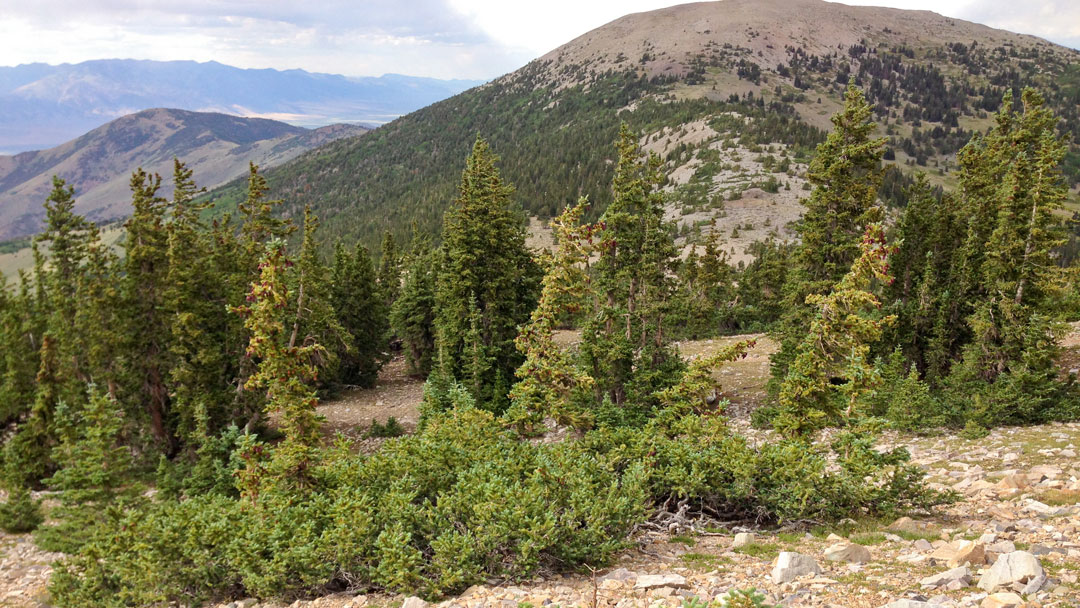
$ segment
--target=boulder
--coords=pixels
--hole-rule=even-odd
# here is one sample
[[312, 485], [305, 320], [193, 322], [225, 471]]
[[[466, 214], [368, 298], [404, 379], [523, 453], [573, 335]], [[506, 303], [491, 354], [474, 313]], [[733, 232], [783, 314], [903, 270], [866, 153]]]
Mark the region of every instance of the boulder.
[[688, 587], [685, 577], [677, 574], [664, 574], [660, 575], [639, 575], [634, 586], [637, 589], [653, 589], [665, 587], [684, 589]]
[[907, 599], [899, 599], [883, 606], [880, 608], [930, 608], [933, 606], [928, 602], [919, 600]]
[[410, 596], [404, 600], [401, 608], [428, 608], [429, 604], [424, 600], [418, 597], [414, 596]]
[[1024, 602], [1023, 598], [1015, 593], [996, 593], [986, 597], [980, 605], [980, 608], [1016, 608], [1022, 606]]
[[950, 568], [955, 568], [964, 564], [981, 565], [985, 563], [986, 559], [985, 545], [979, 542], [967, 541], [959, 541], [954, 547], [954, 553], [947, 563]]
[[795, 552], [781, 552], [774, 562], [771, 576], [774, 583], [779, 584], [790, 582], [802, 576], [810, 574], [816, 575], [821, 573], [821, 569], [812, 557]]
[[1017, 583], [1024, 585], [1041, 577], [1045, 579], [1045, 573], [1038, 559], [1030, 553], [1025, 551], [1016, 551], [999, 556], [993, 565], [979, 580], [978, 587], [989, 593], [993, 593], [1002, 587], [1010, 587]]
[[951, 585], [957, 588], [961, 588], [966, 586], [971, 583], [972, 576], [969, 568], [965, 566], [960, 566], [941, 573], [923, 578], [920, 582], [923, 588], [930, 589], [935, 589], [943, 587], [948, 587], [953, 583], [958, 583], [958, 585]]
[[869, 551], [866, 547], [852, 543], [845, 542], [833, 545], [827, 548], [824, 552], [824, 556], [826, 560], [835, 562], [854, 563], [868, 563], [871, 559], [871, 555]]
[[732, 543], [732, 548], [739, 548], [747, 545], [754, 544], [757, 540], [756, 534], [749, 532], [745, 532], [736, 534]]

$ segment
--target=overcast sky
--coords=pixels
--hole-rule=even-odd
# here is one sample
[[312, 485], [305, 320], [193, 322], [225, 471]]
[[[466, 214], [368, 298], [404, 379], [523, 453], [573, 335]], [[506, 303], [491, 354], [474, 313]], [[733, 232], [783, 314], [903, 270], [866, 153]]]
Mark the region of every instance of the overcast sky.
[[[396, 73], [443, 78], [486, 79], [501, 75], [593, 28], [625, 14], [679, 4], [668, 0], [549, 0], [527, 3], [511, 0], [0, 0], [0, 66], [34, 62], [58, 63], [110, 58], [214, 60], [239, 67], [294, 68], [358, 76]], [[868, 4], [931, 10], [954, 17], [1039, 36], [1080, 49], [1080, 0], [848, 0], [847, 4]]]

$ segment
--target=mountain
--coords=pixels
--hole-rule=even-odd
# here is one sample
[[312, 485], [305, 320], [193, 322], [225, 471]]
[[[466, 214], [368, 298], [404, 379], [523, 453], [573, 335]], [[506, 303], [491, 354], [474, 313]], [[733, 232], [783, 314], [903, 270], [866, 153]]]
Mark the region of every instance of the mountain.
[[[886, 158], [902, 170], [890, 172], [881, 196], [892, 203], [914, 170], [926, 171], [937, 185], [952, 185], [956, 151], [976, 132], [987, 129], [1007, 87], [1037, 86], [1077, 142], [1080, 138], [1080, 52], [1034, 38], [921, 11], [849, 6], [817, 0], [730, 0], [683, 5], [624, 17], [581, 36], [512, 73], [391, 122], [365, 137], [334, 142], [267, 173], [274, 196], [284, 198], [292, 215], [310, 203], [322, 215], [331, 237], [355, 238], [373, 247], [384, 229], [406, 237], [412, 224], [433, 233], [453, 196], [464, 160], [477, 133], [487, 138], [501, 158], [502, 175], [517, 187], [517, 199], [528, 213], [544, 218], [586, 194], [595, 217], [607, 205], [617, 127], [622, 121], [641, 134], [641, 144], [663, 158], [671, 211], [687, 239], [716, 218], [738, 255], [750, 241], [775, 233], [787, 238], [786, 225], [800, 215], [807, 163], [830, 126], [829, 117], [840, 108], [843, 89], [850, 78], [865, 90], [889, 147]], [[232, 207], [244, 195], [239, 183], [214, 193], [222, 208]], [[1074, 186], [1080, 178], [1080, 154], [1074, 145], [1067, 160], [1067, 173]]]
[[127, 60], [112, 59], [60, 65], [30, 64], [0, 68], [0, 107], [5, 108], [0, 118], [0, 154], [55, 146], [113, 119], [148, 108], [165, 107], [271, 118], [299, 126], [315, 127], [342, 122], [380, 124], [475, 86], [481, 81], [435, 79], [389, 74], [379, 77], [356, 78], [298, 70], [242, 69], [214, 62]]
[[140, 167], [168, 178], [172, 173], [172, 161], [175, 156], [188, 163], [200, 185], [215, 187], [246, 173], [249, 160], [264, 167], [279, 164], [309, 150], [337, 139], [367, 133], [368, 127], [338, 124], [313, 130], [272, 120], [170, 109], [150, 109], [119, 118], [66, 143], [50, 149], [0, 157], [0, 240], [31, 234], [40, 229], [44, 215], [42, 205], [51, 188], [51, 177], [57, 174], [75, 187], [79, 212], [96, 221], [109, 221], [127, 215], [130, 201], [129, 181], [132, 171]]

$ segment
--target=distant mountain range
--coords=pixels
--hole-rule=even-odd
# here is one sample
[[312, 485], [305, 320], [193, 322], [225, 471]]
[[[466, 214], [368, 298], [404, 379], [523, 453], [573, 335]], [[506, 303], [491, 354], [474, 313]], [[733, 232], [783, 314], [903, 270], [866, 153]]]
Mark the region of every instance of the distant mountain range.
[[214, 187], [244, 174], [250, 160], [265, 168], [282, 163], [306, 151], [337, 139], [367, 133], [369, 127], [342, 124], [310, 129], [273, 120], [171, 109], [150, 109], [116, 119], [64, 144], [45, 150], [0, 157], [0, 240], [29, 235], [41, 229], [44, 212], [42, 205], [49, 192], [53, 174], [62, 177], [75, 187], [78, 211], [93, 220], [103, 222], [127, 216], [130, 208], [129, 180], [132, 172], [139, 167], [162, 175], [168, 185], [161, 193], [169, 196], [173, 157], [178, 157], [194, 170], [194, 177], [200, 186]]
[[111, 120], [149, 108], [164, 107], [276, 119], [296, 126], [317, 127], [341, 122], [381, 124], [475, 86], [482, 81], [433, 79], [390, 74], [379, 77], [356, 78], [298, 70], [242, 69], [214, 62], [129, 60], [116, 59], [57, 65], [34, 63], [0, 69], [0, 154], [49, 148], [76, 137]]

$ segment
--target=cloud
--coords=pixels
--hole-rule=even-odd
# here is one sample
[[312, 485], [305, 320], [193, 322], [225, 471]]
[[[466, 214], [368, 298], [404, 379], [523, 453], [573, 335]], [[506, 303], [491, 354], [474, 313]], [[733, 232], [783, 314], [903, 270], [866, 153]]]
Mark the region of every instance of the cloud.
[[5, 63], [45, 62], [54, 63], [109, 57], [215, 60], [243, 67], [299, 68], [352, 75], [374, 75], [390, 72], [439, 77], [489, 78], [519, 67], [532, 56], [509, 49], [444, 0], [410, 0], [405, 3], [389, 0], [323, 0], [312, 2], [257, 0], [164, 2], [160, 0], [36, 0], [0, 0], [0, 56]]
[[998, 28], [1034, 35], [1075, 48], [1080, 48], [1080, 4], [1075, 0], [1043, 0], [1023, 2], [1012, 0], [979, 0], [966, 5], [956, 16], [963, 19], [974, 21]]
[[[491, 78], [516, 69], [531, 59], [627, 13], [652, 10], [681, 3], [677, 0], [550, 0], [529, 4], [504, 0], [101, 0], [0, 0], [0, 62], [11, 64], [34, 62], [58, 63], [117, 57], [166, 60], [173, 59], [214, 60], [241, 67], [297, 68], [350, 75], [377, 75], [389, 72], [444, 78]], [[927, 10], [1041, 37], [1080, 48], [1080, 1], [1069, 0], [843, 0], [849, 4], [868, 4]]]

